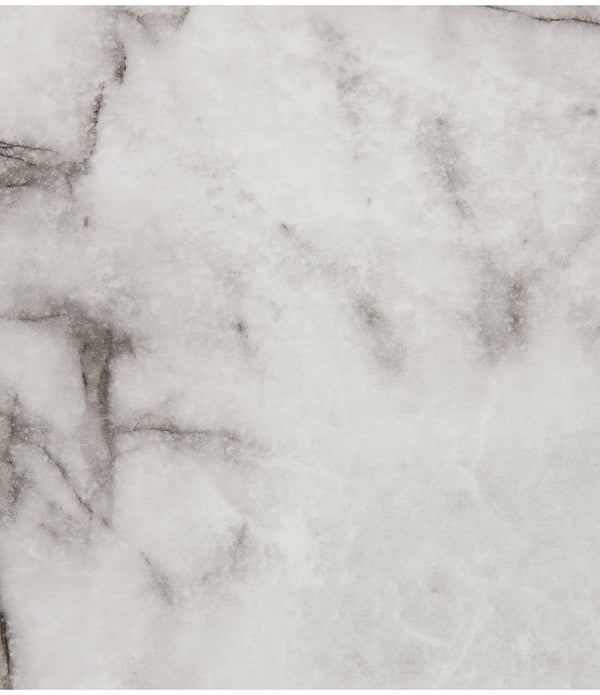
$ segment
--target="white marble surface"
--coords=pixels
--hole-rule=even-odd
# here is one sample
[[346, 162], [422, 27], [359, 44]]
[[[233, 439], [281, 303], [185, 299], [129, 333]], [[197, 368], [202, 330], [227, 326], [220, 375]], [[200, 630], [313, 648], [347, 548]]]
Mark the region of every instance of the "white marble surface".
[[482, 688], [595, 687], [600, 685], [600, 32], [598, 8], [109, 8], [1, 8], [0, 15], [0, 673], [4, 687], [27, 688]]

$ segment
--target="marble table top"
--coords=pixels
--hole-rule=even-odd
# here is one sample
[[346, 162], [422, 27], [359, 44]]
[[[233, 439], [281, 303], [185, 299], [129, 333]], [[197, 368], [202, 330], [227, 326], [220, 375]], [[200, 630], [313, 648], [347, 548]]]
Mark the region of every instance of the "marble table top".
[[595, 688], [600, 683], [600, 9], [592, 7], [2, 7], [0, 14], [0, 681], [4, 688]]

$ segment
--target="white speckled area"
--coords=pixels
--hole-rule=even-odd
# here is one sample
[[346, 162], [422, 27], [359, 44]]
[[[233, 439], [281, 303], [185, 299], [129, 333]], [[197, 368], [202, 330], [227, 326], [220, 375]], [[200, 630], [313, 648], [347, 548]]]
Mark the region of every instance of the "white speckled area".
[[600, 686], [600, 14], [597, 7], [433, 8], [0, 7], [0, 682], [8, 688], [590, 688]]

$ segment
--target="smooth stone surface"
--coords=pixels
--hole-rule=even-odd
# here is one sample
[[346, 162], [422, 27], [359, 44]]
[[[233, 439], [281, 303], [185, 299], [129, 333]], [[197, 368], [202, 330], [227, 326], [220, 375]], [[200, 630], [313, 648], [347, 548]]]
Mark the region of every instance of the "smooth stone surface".
[[596, 8], [318, 8], [1, 7], [0, 26], [0, 677], [5, 688], [592, 688], [600, 685], [600, 235], [600, 11]]

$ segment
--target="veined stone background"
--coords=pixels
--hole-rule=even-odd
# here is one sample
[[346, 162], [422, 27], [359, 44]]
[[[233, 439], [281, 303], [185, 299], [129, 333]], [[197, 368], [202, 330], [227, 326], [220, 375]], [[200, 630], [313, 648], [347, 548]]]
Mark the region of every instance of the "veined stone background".
[[591, 688], [600, 686], [600, 13], [596, 7], [519, 7], [188, 7], [1, 7], [0, 15], [0, 677], [5, 688]]

